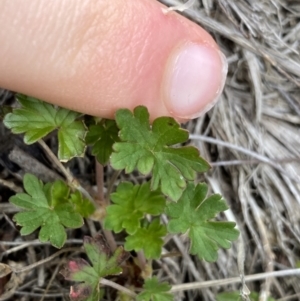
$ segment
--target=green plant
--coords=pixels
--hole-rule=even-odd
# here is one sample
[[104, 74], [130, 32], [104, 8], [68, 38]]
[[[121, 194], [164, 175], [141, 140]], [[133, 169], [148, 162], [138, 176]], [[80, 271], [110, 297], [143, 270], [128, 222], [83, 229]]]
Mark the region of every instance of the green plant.
[[97, 235], [95, 238], [87, 237], [84, 238], [84, 248], [87, 255], [92, 264], [92, 266], [83, 259], [81, 258], [69, 261], [68, 264], [61, 272], [65, 279], [81, 283], [72, 286], [70, 295], [71, 299], [77, 300], [78, 296], [87, 300], [99, 300], [100, 296], [101, 296], [100, 285], [101, 278], [111, 275], [116, 275], [122, 272], [121, 263], [129, 257], [129, 253], [125, 252], [122, 247], [118, 247], [113, 254], [111, 252], [105, 241], [101, 235]]
[[171, 288], [171, 286], [166, 283], [159, 283], [157, 277], [152, 277], [154, 278], [147, 279], [143, 287], [144, 291], [137, 296], [137, 300], [140, 301], [172, 301], [173, 299], [172, 295], [168, 292]]
[[67, 161], [76, 156], [84, 156], [85, 146], [84, 138], [86, 134], [86, 129], [84, 123], [77, 118], [81, 115], [80, 114], [63, 108], [56, 108], [54, 106], [38, 100], [34, 98], [19, 94], [18, 98], [21, 108], [14, 109], [12, 113], [7, 114], [4, 119], [4, 124], [16, 134], [25, 133], [24, 138], [24, 142], [27, 144], [31, 144], [46, 136], [57, 128], [58, 142], [59, 142], [58, 155], [59, 160], [63, 161]]
[[[24, 210], [13, 216], [16, 223], [21, 226], [21, 235], [27, 235], [40, 228], [39, 237], [41, 241], [50, 241], [53, 246], [61, 249], [66, 239], [66, 228], [77, 228], [82, 226], [84, 218], [88, 218], [96, 210], [105, 209], [106, 215], [102, 222], [103, 227], [116, 233], [123, 232], [125, 236], [124, 251], [121, 247], [111, 251], [101, 236], [84, 239], [84, 247], [92, 266], [82, 259], [71, 260], [62, 272], [65, 279], [82, 282], [71, 288], [70, 296], [72, 300], [86, 300], [95, 301], [100, 299], [102, 295], [100, 287], [105, 282], [104, 277], [116, 275], [126, 268], [123, 262], [129, 255], [128, 251], [138, 251], [140, 260], [139, 265], [145, 275], [143, 290], [138, 294], [134, 293], [134, 288], [121, 290], [120, 294], [129, 295], [129, 300], [172, 300], [172, 295], [168, 292], [171, 287], [164, 283], [159, 283], [157, 277], [152, 277], [151, 260], [160, 258], [165, 236], [169, 234], [187, 234], [191, 242], [190, 252], [209, 262], [217, 260], [217, 252], [219, 248], [229, 248], [232, 241], [236, 240], [239, 234], [233, 222], [212, 221], [216, 215], [228, 208], [223, 198], [219, 195], [207, 196], [208, 189], [205, 183], [195, 183], [197, 173], [208, 171], [209, 165], [200, 155], [195, 147], [178, 145], [187, 142], [189, 136], [172, 117], [162, 117], [155, 119], [151, 125], [149, 121], [149, 113], [145, 107], [136, 107], [133, 113], [127, 109], [119, 109], [116, 114], [116, 121], [94, 118], [87, 128], [84, 121], [84, 116], [74, 112], [56, 107], [31, 97], [18, 94], [17, 98], [21, 106], [5, 115], [4, 124], [15, 133], [24, 133], [24, 141], [29, 144], [37, 141], [56, 129], [58, 133], [58, 159], [62, 161], [70, 160], [75, 156], [83, 156], [87, 144], [92, 146], [92, 153], [101, 164], [110, 164], [115, 169], [130, 173], [136, 170], [143, 174], [151, 177], [150, 181], [135, 185], [129, 182], [120, 183], [110, 197], [112, 204], [105, 203], [103, 208], [96, 207], [92, 199], [80, 185], [71, 185], [72, 176], [68, 176], [68, 183], [61, 181], [44, 184], [34, 176], [27, 174], [24, 178], [24, 186], [26, 193], [19, 193], [12, 197], [9, 201]], [[167, 224], [163, 223], [160, 217], [163, 213], [170, 219]]]
[[[27, 173], [24, 177], [24, 186], [26, 193], [19, 193], [9, 199], [11, 203], [25, 210], [14, 215], [14, 219], [18, 225], [22, 226], [21, 231], [21, 235], [28, 235], [40, 227], [39, 236], [40, 241], [45, 242], [49, 240], [54, 247], [61, 248], [64, 244], [67, 236], [64, 227], [73, 228], [80, 228], [83, 224], [83, 220], [82, 216], [90, 214], [95, 210], [86, 199], [82, 203], [79, 207], [78, 203], [72, 201], [82, 197], [76, 192], [70, 194], [70, 189], [64, 182], [58, 181], [44, 185], [34, 176]], [[90, 212], [85, 211], [90, 210]]]

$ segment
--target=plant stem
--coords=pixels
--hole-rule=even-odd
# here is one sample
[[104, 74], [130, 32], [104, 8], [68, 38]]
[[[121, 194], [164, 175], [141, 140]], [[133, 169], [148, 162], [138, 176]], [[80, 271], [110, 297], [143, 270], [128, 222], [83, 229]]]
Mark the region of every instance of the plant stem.
[[104, 179], [103, 165], [101, 164], [95, 159], [96, 180], [97, 188], [97, 193], [100, 205], [101, 206], [102, 206], [102, 202], [106, 203], [106, 200], [104, 194]]
[[104, 285], [109, 286], [118, 290], [134, 298], [138, 295], [137, 294], [130, 290], [112, 281], [108, 280], [104, 278], [103, 277], [100, 281], [100, 284]]
[[94, 200], [86, 190], [86, 189], [81, 186], [78, 180], [73, 177], [71, 173], [67, 170], [59, 160], [54, 154], [45, 142], [41, 139], [38, 142], [42, 147], [45, 151], [49, 158], [60, 170], [63, 174], [67, 180], [68, 184], [74, 189], [78, 190], [79, 191], [96, 207], [98, 207], [97, 206]]
[[141, 270], [144, 271], [147, 263], [145, 256], [143, 251], [142, 250], [137, 252], [137, 256]]
[[[104, 195], [104, 179], [103, 165], [101, 164], [96, 160], [96, 176], [97, 190], [99, 202], [99, 205], [106, 208], [109, 204], [109, 199], [107, 199]], [[115, 239], [111, 231], [105, 229], [102, 220], [100, 220], [100, 225], [101, 223], [102, 230], [107, 242], [110, 247], [111, 251], [113, 252], [116, 250], [117, 246]]]
[[101, 225], [103, 233], [112, 252], [114, 252], [117, 248], [117, 244], [113, 235], [111, 231], [109, 230], [104, 229], [102, 220], [101, 223]]
[[61, 254], [68, 252], [81, 250], [81, 248], [71, 247], [70, 248], [66, 248], [61, 250], [46, 258], [32, 264], [20, 269], [17, 269], [11, 268], [13, 272], [17, 274], [20, 273], [26, 272], [31, 270], [32, 269], [36, 268], [36, 267], [53, 260], [53, 259]]
[[121, 172], [121, 170], [116, 170], [113, 174], [113, 175], [110, 180], [108, 184], [107, 192], [106, 196], [108, 200], [110, 197], [110, 195], [113, 189], [114, 184], [119, 176]]
[[72, 183], [74, 179], [73, 178], [73, 177], [67, 170], [60, 161], [55, 155], [45, 142], [41, 139], [38, 142], [42, 147], [45, 151], [48, 157], [59, 169], [63, 174], [69, 183]]

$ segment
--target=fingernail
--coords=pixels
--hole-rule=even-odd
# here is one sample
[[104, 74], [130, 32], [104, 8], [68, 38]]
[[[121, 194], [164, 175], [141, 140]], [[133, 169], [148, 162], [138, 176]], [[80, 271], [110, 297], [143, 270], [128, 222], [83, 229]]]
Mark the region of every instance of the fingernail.
[[172, 116], [185, 119], [189, 119], [198, 117], [208, 111], [217, 101], [223, 89], [227, 73], [227, 64], [226, 57], [218, 50], [209, 45], [205, 45], [188, 43], [176, 49], [169, 59], [163, 83], [164, 99], [166, 107]]

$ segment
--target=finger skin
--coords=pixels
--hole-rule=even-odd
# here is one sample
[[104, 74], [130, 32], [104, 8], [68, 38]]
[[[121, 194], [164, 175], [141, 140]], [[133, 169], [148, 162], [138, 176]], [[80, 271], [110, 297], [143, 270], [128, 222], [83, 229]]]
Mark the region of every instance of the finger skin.
[[[169, 58], [176, 49], [186, 42], [205, 44], [214, 49], [218, 48], [211, 36], [197, 25], [175, 13], [164, 14], [160, 3], [150, 0], [53, 0], [49, 1], [43, 0], [2, 0], [0, 4], [0, 40], [2, 44], [0, 48], [0, 86], [15, 91], [39, 98], [77, 111], [101, 117], [112, 118], [117, 108], [126, 107], [131, 109], [138, 105], [147, 105], [153, 119], [162, 115], [173, 115], [166, 106], [162, 86]], [[220, 80], [220, 74], [216, 71], [216, 85]], [[215, 60], [220, 60], [216, 54]], [[221, 62], [217, 62], [222, 69]]]

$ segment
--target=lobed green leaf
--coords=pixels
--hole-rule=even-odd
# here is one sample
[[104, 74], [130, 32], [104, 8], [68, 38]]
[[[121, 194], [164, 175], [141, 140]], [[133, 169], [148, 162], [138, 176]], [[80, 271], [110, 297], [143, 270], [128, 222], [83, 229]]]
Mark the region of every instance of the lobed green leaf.
[[80, 121], [75, 121], [81, 114], [62, 108], [57, 108], [50, 104], [41, 101], [35, 98], [18, 94], [17, 98], [22, 107], [20, 108], [14, 109], [13, 112], [6, 115], [3, 121], [6, 127], [12, 130], [12, 132], [18, 134], [25, 133], [24, 138], [24, 142], [27, 144], [31, 144], [41, 139], [57, 128], [58, 132], [58, 139], [59, 143], [58, 152], [58, 158], [62, 161], [66, 161], [76, 156], [83, 156], [85, 149], [85, 144], [84, 140], [86, 132], [84, 124]]
[[11, 203], [25, 210], [16, 214], [13, 218], [16, 223], [22, 227], [20, 231], [21, 235], [29, 235], [40, 227], [39, 238], [43, 242], [50, 241], [52, 245], [58, 248], [62, 247], [67, 237], [66, 232], [64, 227], [71, 228], [80, 228], [83, 224], [83, 220], [81, 215], [75, 211], [74, 206], [68, 201], [70, 191], [66, 184], [60, 180], [53, 183], [49, 183], [45, 185], [34, 176], [29, 174], [25, 174], [24, 179], [24, 187], [27, 194], [23, 193], [19, 193], [9, 199]]
[[225, 248], [230, 248], [231, 244], [230, 242], [236, 240], [239, 235], [239, 231], [235, 227], [235, 223], [229, 222], [209, 221], [219, 213], [228, 209], [228, 208], [222, 196], [216, 194], [206, 198], [207, 190], [207, 184], [198, 184], [195, 188], [193, 184], [189, 184], [180, 199], [177, 203], [171, 203], [167, 205], [166, 213], [170, 218], [168, 229], [170, 233], [188, 233], [188, 235], [191, 240], [191, 246], [190, 253], [197, 255], [201, 259], [211, 262], [217, 260], [217, 252], [220, 247]]
[[69, 201], [72, 203], [73, 203], [75, 211], [79, 213], [82, 217], [88, 217], [94, 213], [95, 211], [95, 207], [88, 199], [84, 198], [83, 197], [79, 191], [76, 191], [70, 195]]
[[111, 164], [116, 170], [123, 169], [128, 173], [132, 172], [136, 168], [143, 174], [147, 174], [152, 171], [151, 189], [156, 190], [161, 184], [161, 191], [173, 200], [177, 201], [181, 195], [186, 186], [186, 182], [194, 180], [196, 172], [203, 172], [208, 170], [209, 165], [204, 159], [199, 156], [199, 151], [193, 147], [175, 147], [174, 144], [183, 143], [188, 140], [188, 132], [180, 128], [180, 126], [172, 117], [162, 117], [155, 119], [151, 127], [149, 121], [149, 113], [145, 107], [140, 106], [134, 109], [134, 115], [127, 109], [118, 110], [116, 114], [116, 120], [117, 124], [120, 129], [120, 136], [121, 142], [117, 142], [113, 146], [114, 151], [111, 157]]
[[111, 194], [111, 200], [113, 201], [113, 205], [108, 206], [106, 209], [107, 214], [104, 220], [104, 227], [118, 233], [125, 229], [130, 234], [134, 234], [140, 226], [140, 221], [146, 214], [157, 215], [163, 213], [166, 202], [164, 197], [159, 190], [151, 191], [150, 186], [150, 182], [144, 183], [141, 185], [134, 185], [128, 182], [125, 182], [118, 185], [116, 193]]
[[140, 228], [132, 235], [126, 236], [126, 241], [124, 246], [125, 250], [129, 251], [133, 250], [138, 251], [143, 250], [146, 258], [149, 259], [156, 259], [160, 258], [161, 252], [162, 247], [164, 242], [162, 238], [168, 233], [165, 226], [160, 224], [159, 218], [154, 220], [148, 226], [144, 228]]
[[88, 257], [92, 264], [92, 266], [83, 259], [74, 259], [68, 262], [68, 263], [60, 273], [65, 277], [65, 279], [83, 283], [77, 284], [71, 288], [70, 295], [71, 300], [76, 300], [99, 301], [101, 293], [99, 286], [100, 279], [106, 276], [120, 274], [122, 270], [119, 265], [130, 256], [128, 253], [124, 251], [122, 247], [118, 247], [114, 253], [112, 253], [102, 235], [98, 234], [95, 238], [87, 237], [89, 236], [84, 237], [84, 248]]
[[100, 123], [90, 126], [85, 140], [87, 144], [92, 145], [92, 153], [102, 165], [107, 164], [112, 153], [113, 149], [112, 145], [116, 142], [120, 141], [118, 134], [119, 130], [117, 126], [115, 121], [106, 119]]
[[146, 280], [144, 286], [143, 284], [143, 288], [144, 290], [136, 297], [137, 301], [170, 301], [174, 300], [173, 295], [169, 292], [171, 288], [172, 287], [168, 284], [164, 282], [165, 283], [159, 283], [157, 277], [153, 277], [151, 278]]

